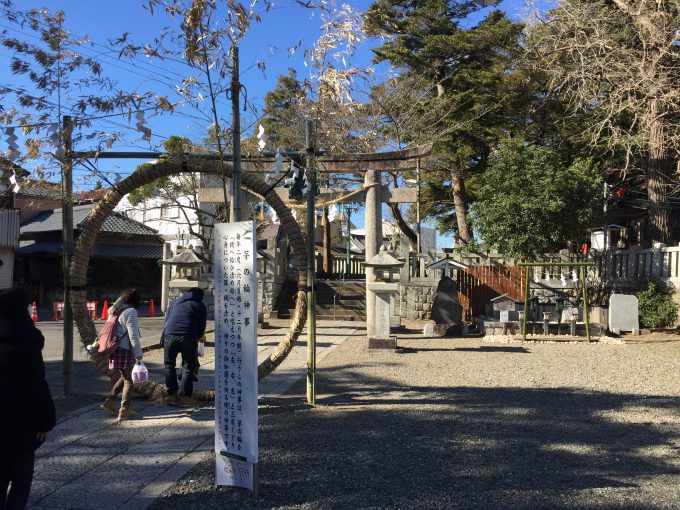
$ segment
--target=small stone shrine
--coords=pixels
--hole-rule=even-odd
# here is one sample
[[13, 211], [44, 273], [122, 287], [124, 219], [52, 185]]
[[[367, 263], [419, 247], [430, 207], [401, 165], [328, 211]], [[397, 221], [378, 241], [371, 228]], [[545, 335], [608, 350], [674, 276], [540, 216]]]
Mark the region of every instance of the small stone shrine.
[[519, 312], [522, 307], [519, 303], [507, 295], [506, 293], [490, 300], [492, 308], [492, 315], [501, 322], [513, 322], [519, 320]]
[[365, 262], [364, 267], [371, 267], [375, 269], [376, 278], [374, 282], [367, 284], [366, 291], [375, 293], [375, 318], [374, 335], [368, 338], [368, 349], [396, 349], [396, 336], [390, 335], [390, 326], [391, 302], [398, 291], [398, 284], [392, 280], [392, 270], [403, 266], [404, 262], [399, 260], [388, 253], [383, 245], [378, 254]]
[[619, 334], [624, 331], [629, 331], [635, 334], [639, 334], [639, 306], [637, 297], [632, 295], [616, 294], [611, 294], [609, 302], [608, 325], [609, 330], [615, 334]]

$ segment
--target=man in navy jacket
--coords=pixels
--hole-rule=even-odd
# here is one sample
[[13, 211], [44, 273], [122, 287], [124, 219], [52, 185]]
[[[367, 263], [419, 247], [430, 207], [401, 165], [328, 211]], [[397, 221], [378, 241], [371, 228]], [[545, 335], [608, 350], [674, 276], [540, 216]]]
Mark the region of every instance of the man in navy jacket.
[[[171, 302], [166, 313], [163, 336], [164, 356], [164, 363], [166, 371], [166, 384], [168, 395], [166, 402], [171, 405], [190, 405], [193, 388], [193, 378], [198, 369], [198, 359], [197, 350], [198, 340], [205, 334], [207, 315], [207, 308], [203, 302], [204, 292], [199, 288], [191, 288], [185, 293]], [[176, 368], [177, 355], [181, 353], [182, 357], [182, 364], [181, 387], [178, 383]]]

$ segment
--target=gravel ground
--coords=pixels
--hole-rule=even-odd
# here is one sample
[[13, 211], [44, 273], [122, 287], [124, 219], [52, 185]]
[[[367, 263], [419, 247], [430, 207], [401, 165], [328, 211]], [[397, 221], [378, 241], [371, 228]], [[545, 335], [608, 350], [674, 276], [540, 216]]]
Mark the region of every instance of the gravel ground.
[[631, 344], [486, 343], [475, 339], [444, 339], [400, 338], [400, 352], [366, 352], [364, 338], [359, 336], [346, 341], [324, 359], [317, 372], [318, 405], [312, 408], [304, 404], [304, 381], [293, 388], [290, 396], [260, 401], [260, 497], [257, 501], [241, 490], [214, 486], [214, 455], [209, 455], [161, 496], [151, 509], [275, 508], [280, 509], [383, 508], [433, 509], [446, 508], [680, 508], [680, 341], [659, 339]]

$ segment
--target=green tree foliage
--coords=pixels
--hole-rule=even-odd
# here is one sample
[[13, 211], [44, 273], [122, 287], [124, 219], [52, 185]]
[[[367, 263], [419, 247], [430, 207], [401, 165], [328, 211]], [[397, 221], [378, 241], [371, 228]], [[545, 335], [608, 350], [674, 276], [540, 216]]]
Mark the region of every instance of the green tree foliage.
[[644, 179], [650, 204], [649, 236], [651, 240], [669, 243], [672, 239], [674, 222], [671, 197], [678, 194], [680, 187], [676, 172], [680, 147], [679, 96], [680, 70], [680, 1], [674, 0], [652, 2], [641, 0], [560, 0], [556, 7], [531, 24], [526, 40], [528, 62], [547, 77], [547, 91], [562, 98], [568, 105], [567, 114], [573, 117], [595, 146], [624, 155], [619, 171], [639, 173]]
[[638, 299], [639, 305], [640, 322], [642, 326], [650, 328], [657, 328], [670, 327], [674, 326], [678, 318], [678, 304], [673, 300], [672, 291], [669, 289], [663, 288], [657, 283], [650, 281], [644, 289], [636, 293]]
[[506, 255], [528, 259], [542, 252], [563, 247], [568, 240], [580, 238], [587, 227], [597, 220], [602, 209], [601, 198], [602, 181], [598, 169], [590, 159], [577, 159], [567, 166], [549, 149], [525, 144], [520, 140], [505, 140], [491, 155], [478, 199], [472, 206], [472, 220], [477, 232], [483, 241]]
[[265, 94], [262, 124], [270, 140], [270, 145], [275, 148], [300, 150], [304, 148], [305, 136], [304, 130], [305, 120], [310, 111], [311, 101], [307, 96], [307, 90], [303, 82], [299, 81], [296, 72], [293, 68], [288, 68], [288, 74], [279, 76], [274, 89]]
[[[498, 1], [402, 0], [379, 0], [372, 4], [365, 16], [367, 34], [387, 38], [386, 42], [374, 50], [376, 61], [387, 61], [405, 70], [403, 75], [374, 91], [374, 100], [386, 107], [388, 122], [383, 127], [394, 137], [405, 143], [434, 142], [434, 156], [424, 164], [424, 214], [439, 220], [441, 230], [454, 230], [463, 242], [471, 242], [472, 236], [467, 219], [468, 207], [473, 198], [466, 187], [474, 177], [485, 170], [489, 151], [500, 136], [507, 136], [512, 127], [514, 96], [519, 90], [509, 78], [520, 49], [519, 40], [524, 25], [511, 22], [502, 11], [486, 8], [498, 5]], [[485, 16], [474, 25], [471, 16]]]

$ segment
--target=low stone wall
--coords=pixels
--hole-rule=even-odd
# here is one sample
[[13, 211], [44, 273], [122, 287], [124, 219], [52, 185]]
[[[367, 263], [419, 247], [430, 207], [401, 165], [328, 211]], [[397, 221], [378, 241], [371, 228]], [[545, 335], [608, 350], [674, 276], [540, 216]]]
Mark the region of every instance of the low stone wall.
[[[519, 322], [495, 322], [478, 319], [477, 326], [486, 338], [494, 337], [501, 337], [521, 335], [521, 327]], [[570, 323], [549, 323], [548, 335], [557, 337], [555, 338], [570, 336]], [[528, 340], [531, 335], [543, 336], [543, 322], [527, 323]], [[606, 332], [606, 326], [597, 324], [589, 324], [590, 337], [603, 336]], [[576, 336], [586, 336], [585, 323], [576, 323]]]
[[399, 314], [402, 318], [410, 320], [426, 320], [431, 318], [431, 311], [436, 292], [436, 286], [409, 283], [409, 284], [399, 284]]

